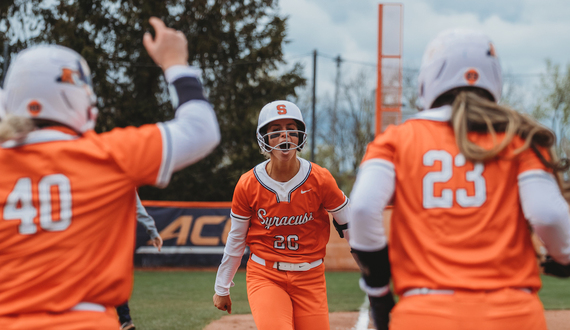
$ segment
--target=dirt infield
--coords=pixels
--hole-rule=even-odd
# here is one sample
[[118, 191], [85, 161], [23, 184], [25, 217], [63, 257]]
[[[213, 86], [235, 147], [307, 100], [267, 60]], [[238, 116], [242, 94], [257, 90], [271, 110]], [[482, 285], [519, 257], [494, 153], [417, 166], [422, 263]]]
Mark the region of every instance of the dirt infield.
[[[225, 316], [220, 319], [209, 324], [204, 330], [252, 330], [257, 329], [254, 322], [251, 314], [247, 314], [243, 315], [229, 315]], [[331, 330], [338, 330], [353, 329], [357, 322], [359, 316], [359, 312], [338, 312], [334, 313], [331, 313], [329, 318], [331, 326]]]
[[[250, 314], [245, 315], [227, 315], [218, 320], [213, 322], [207, 326], [204, 330], [253, 330], [257, 329]], [[349, 330], [354, 329], [359, 316], [359, 312], [337, 312], [330, 314], [330, 318], [331, 330]], [[545, 312], [548, 330], [566, 330], [570, 328], [570, 310], [550, 310]], [[369, 325], [369, 329], [373, 329], [372, 326]]]

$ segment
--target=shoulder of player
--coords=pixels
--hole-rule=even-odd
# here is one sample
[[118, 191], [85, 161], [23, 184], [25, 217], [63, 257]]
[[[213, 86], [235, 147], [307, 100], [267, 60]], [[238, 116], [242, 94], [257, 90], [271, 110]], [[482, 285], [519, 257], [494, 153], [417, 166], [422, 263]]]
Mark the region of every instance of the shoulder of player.
[[139, 127], [130, 126], [124, 127], [118, 127], [106, 132], [98, 133], [91, 131], [84, 133], [83, 137], [92, 141], [97, 144], [120, 145], [125, 145], [130, 143], [139, 144], [141, 139], [145, 139], [152, 138], [152, 135], [159, 136], [164, 134], [160, 129], [158, 124], [146, 124]]
[[116, 127], [107, 132], [97, 133], [91, 130], [83, 134], [85, 136], [89, 135], [92, 136], [94, 135], [100, 138], [109, 137], [107, 136], [127, 135], [131, 134], [135, 135], [141, 132], [160, 129], [159, 127], [159, 123], [152, 124], [145, 124], [138, 127], [132, 126], [120, 127]]
[[257, 176], [256, 171], [260, 171], [261, 167], [268, 162], [267, 161], [263, 161], [265, 162], [260, 163], [253, 168], [242, 174], [239, 179], [237, 184], [240, 185], [249, 185], [253, 183], [254, 184], [258, 183], [258, 179], [255, 177]]
[[431, 120], [417, 119], [412, 118], [399, 125], [391, 125], [387, 127], [385, 131], [375, 137], [373, 141], [370, 142], [369, 146], [391, 146], [395, 148], [401, 147], [403, 142], [408, 141], [412, 141], [426, 134], [428, 134], [442, 125], [448, 125], [448, 122]]
[[253, 170], [253, 168], [248, 171], [242, 174], [239, 179], [238, 182], [238, 184], [245, 184], [251, 181], [251, 180], [255, 180], [254, 168]]
[[386, 129], [385, 133], [400, 134], [407, 134], [414, 131], [418, 126], [426, 126], [435, 125], [448, 124], [451, 117], [451, 106], [444, 106], [439, 108], [421, 111], [414, 115], [404, 122], [398, 125], [391, 125]]
[[398, 125], [390, 125], [381, 133], [375, 136], [371, 143], [379, 142], [383, 142], [385, 141], [401, 135], [408, 135], [414, 132], [414, 128], [420, 125], [425, 125], [425, 121], [421, 120], [408, 120]]
[[311, 168], [311, 175], [320, 176], [325, 175], [331, 175], [329, 170], [315, 163], [300, 158], [301, 161], [305, 161], [309, 163]]
[[[519, 153], [519, 149], [523, 147], [525, 143], [525, 139], [516, 134], [507, 148], [503, 151], [501, 155], [508, 158], [519, 159], [519, 160], [524, 159], [528, 157], [537, 158], [539, 157], [533, 149], [529, 147], [523, 151]], [[551, 161], [551, 156], [549, 150], [549, 148], [537, 145], [536, 147], [538, 151], [547, 161]]]
[[447, 125], [449, 121], [445, 120], [435, 120], [418, 117], [415, 116], [398, 125], [391, 125], [387, 128], [385, 132], [390, 132], [400, 134], [407, 134], [416, 130], [420, 126], [424, 126], [439, 125], [443, 124]]
[[326, 184], [326, 183], [331, 181], [331, 180], [336, 182], [329, 170], [315, 163], [304, 160], [305, 161], [309, 163], [311, 168], [309, 174], [308, 179], [315, 179], [320, 184]]

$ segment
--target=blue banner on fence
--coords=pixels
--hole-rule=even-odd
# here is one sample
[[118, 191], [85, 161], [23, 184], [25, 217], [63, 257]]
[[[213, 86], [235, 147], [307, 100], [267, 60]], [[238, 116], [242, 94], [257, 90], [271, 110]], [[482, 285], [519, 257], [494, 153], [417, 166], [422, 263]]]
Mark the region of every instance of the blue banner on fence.
[[[155, 202], [145, 201], [143, 204], [150, 216], [154, 218], [157, 228], [165, 243], [160, 252], [148, 242], [150, 238], [143, 225], [139, 223], [137, 227], [137, 237], [135, 253], [135, 266], [148, 267], [217, 267], [220, 263], [231, 223], [230, 216], [230, 203]], [[247, 248], [241, 263], [245, 265], [248, 253]]]

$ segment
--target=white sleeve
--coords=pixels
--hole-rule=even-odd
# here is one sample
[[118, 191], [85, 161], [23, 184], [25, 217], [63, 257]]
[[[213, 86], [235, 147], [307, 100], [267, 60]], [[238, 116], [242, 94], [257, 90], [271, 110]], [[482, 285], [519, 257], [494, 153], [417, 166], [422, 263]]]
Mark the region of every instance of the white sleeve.
[[387, 244], [387, 239], [383, 224], [383, 211], [393, 194], [395, 189], [395, 172], [393, 164], [387, 161], [376, 159], [372, 159], [363, 163], [360, 167], [358, 175], [351, 194], [351, 212], [349, 230], [351, 247], [357, 250], [369, 252], [383, 249]]
[[137, 192], [136, 195], [136, 203], [137, 201], [136, 208], [137, 206], [136, 213], [137, 213], [136, 217], [138, 222], [142, 224], [145, 228], [151, 239], [154, 239], [159, 236], [154, 219], [148, 214], [140, 199]]
[[184, 78], [193, 78], [196, 84], [184, 86], [183, 91], [188, 91], [185, 102], [179, 106], [173, 120], [158, 124], [163, 140], [163, 159], [156, 185], [162, 187], [167, 185], [173, 172], [194, 163], [208, 155], [219, 143], [221, 137], [217, 120], [215, 113], [211, 106], [204, 98], [201, 85], [198, 80], [200, 71], [188, 66], [174, 66], [166, 70], [165, 74], [168, 84]]
[[230, 294], [230, 287], [234, 286], [233, 279], [240, 265], [242, 257], [245, 251], [246, 241], [245, 241], [249, 227], [249, 219], [243, 220], [235, 218], [232, 213], [230, 217], [231, 221], [231, 229], [228, 236], [224, 250], [224, 255], [217, 272], [215, 286], [215, 292], [220, 296], [226, 296]]
[[207, 101], [199, 100], [192, 100], [185, 103], [179, 107], [173, 120], [163, 123], [164, 129], [169, 131], [172, 147], [172, 171], [176, 171], [186, 166], [194, 163], [208, 155], [220, 142], [220, 132], [216, 116], [211, 106]]
[[555, 180], [551, 175], [544, 171], [540, 170], [531, 170], [523, 173], [518, 176], [518, 185], [521, 205], [525, 216], [530, 223], [533, 229], [543, 242], [550, 256], [559, 263], [566, 264], [570, 264], [570, 217], [568, 205], [563, 197]]
[[334, 217], [340, 225], [346, 224], [350, 222], [350, 201], [347, 196], [346, 199], [345, 203], [343, 203], [343, 206], [339, 207], [336, 211], [334, 210], [329, 211]]

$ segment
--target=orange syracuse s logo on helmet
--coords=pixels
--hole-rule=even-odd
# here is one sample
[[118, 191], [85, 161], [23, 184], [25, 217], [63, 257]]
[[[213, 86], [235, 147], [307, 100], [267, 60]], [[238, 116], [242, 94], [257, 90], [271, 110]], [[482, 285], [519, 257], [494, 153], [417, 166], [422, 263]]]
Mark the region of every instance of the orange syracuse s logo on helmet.
[[28, 111], [32, 116], [36, 116], [40, 113], [42, 109], [42, 104], [37, 101], [33, 100], [29, 102], [27, 106], [28, 110]]
[[287, 110], [285, 105], [283, 104], [279, 104], [281, 105], [277, 105], [277, 112], [280, 116], [281, 115], [287, 114]]
[[478, 72], [475, 68], [470, 68], [465, 72], [464, 77], [466, 81], [469, 85], [474, 85], [479, 80], [479, 76], [480, 76]]
[[57, 81], [63, 83], [67, 83], [75, 85], [79, 84], [76, 82], [78, 81], [76, 78], [78, 74], [78, 72], [68, 68], [63, 68], [62, 71], [61, 76], [57, 78]]

